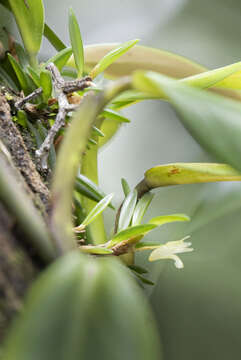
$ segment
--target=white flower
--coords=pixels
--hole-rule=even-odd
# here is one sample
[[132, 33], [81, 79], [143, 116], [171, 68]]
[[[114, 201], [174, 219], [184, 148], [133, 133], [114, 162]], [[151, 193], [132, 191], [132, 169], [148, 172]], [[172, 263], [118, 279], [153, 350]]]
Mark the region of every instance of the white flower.
[[153, 250], [149, 257], [149, 261], [154, 261], [162, 259], [170, 259], [174, 260], [176, 268], [180, 269], [184, 267], [183, 263], [180, 258], [176, 255], [174, 254], [189, 252], [193, 251], [193, 248], [188, 248], [193, 244], [190, 242], [186, 242], [184, 241], [190, 237], [191, 236], [188, 236], [178, 241], [174, 241], [168, 242], [166, 244], [156, 247], [154, 251]]

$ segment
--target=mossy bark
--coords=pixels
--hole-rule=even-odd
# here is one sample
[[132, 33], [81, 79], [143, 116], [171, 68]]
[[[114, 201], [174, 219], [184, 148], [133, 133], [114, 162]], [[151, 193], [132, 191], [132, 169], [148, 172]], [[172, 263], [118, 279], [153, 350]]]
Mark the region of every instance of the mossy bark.
[[[2, 190], [0, 187], [0, 344], [1, 344], [15, 315], [22, 309], [23, 303], [23, 299], [27, 289], [44, 266], [43, 262], [27, 240], [26, 235], [18, 223], [17, 219], [8, 208], [6, 201], [3, 201]], [[0, 92], [0, 141], [6, 148], [11, 157], [11, 163], [18, 177], [17, 181], [22, 183], [23, 190], [44, 218], [48, 211], [49, 203], [49, 191], [44, 179], [38, 171], [37, 167], [31, 157], [33, 142], [27, 140], [26, 134], [21, 134], [21, 129], [18, 129], [12, 119], [10, 107], [3, 92]], [[24, 213], [24, 202], [23, 205], [22, 203]]]

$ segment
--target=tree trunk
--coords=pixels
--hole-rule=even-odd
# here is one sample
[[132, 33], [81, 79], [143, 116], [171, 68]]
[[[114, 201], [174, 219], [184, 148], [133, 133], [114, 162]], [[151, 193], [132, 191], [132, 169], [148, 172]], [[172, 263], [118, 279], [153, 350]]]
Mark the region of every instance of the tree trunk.
[[[22, 309], [23, 299], [27, 289], [44, 265], [37, 253], [29, 244], [26, 234], [20, 226], [14, 212], [8, 205], [7, 197], [0, 183], [0, 343], [3, 341], [9, 326], [16, 313]], [[3, 163], [0, 161], [0, 173], [5, 171], [2, 165], [6, 159], [1, 158], [6, 156], [8, 164], [7, 165], [15, 177], [17, 182], [21, 184], [21, 188], [44, 218], [48, 210], [49, 198], [49, 192], [44, 180], [39, 173], [30, 155], [34, 150], [32, 141], [28, 133], [22, 135], [12, 119], [9, 105], [3, 92], [0, 92], [0, 159]], [[2, 174], [8, 177], [8, 173]], [[24, 213], [24, 204], [22, 204], [23, 208]], [[7, 148], [7, 155], [5, 150]]]

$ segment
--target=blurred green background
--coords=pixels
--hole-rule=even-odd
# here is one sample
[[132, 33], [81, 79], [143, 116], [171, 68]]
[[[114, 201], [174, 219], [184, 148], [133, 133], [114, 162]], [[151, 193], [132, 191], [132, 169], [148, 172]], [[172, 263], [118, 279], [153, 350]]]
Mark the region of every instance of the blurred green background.
[[[155, 201], [146, 218], [163, 214], [179, 212], [186, 213], [192, 217], [192, 223], [185, 225], [177, 225], [171, 224], [154, 232], [148, 239], [166, 241], [177, 240], [184, 235], [190, 234], [195, 252], [181, 256], [186, 267], [182, 270], [177, 270], [171, 261], [164, 261], [154, 264], [147, 264], [151, 272], [151, 278], [156, 280], [157, 285], [152, 289], [147, 290], [156, 316], [162, 341], [165, 360], [214, 360], [241, 359], [241, 282], [241, 184], [223, 184], [190, 185], [172, 187], [156, 191]], [[143, 44], [175, 52], [190, 58], [210, 68], [226, 65], [241, 60], [241, 0], [166, 0], [120, 1], [74, 0], [45, 1], [47, 21], [62, 38], [64, 42], [69, 43], [67, 27], [67, 9], [72, 6], [78, 18], [84, 42], [88, 44], [103, 42], [121, 42], [135, 38], [141, 38]], [[133, 187], [142, 177], [145, 170], [155, 165], [176, 162], [214, 161], [190, 136], [180, 123], [171, 107], [166, 103], [150, 101], [138, 104], [124, 112], [132, 119], [131, 124], [124, 126], [113, 140], [100, 154], [100, 184], [107, 193], [116, 192], [116, 205], [122, 198], [120, 178], [125, 177]], [[45, 42], [42, 49], [42, 57], [53, 54], [53, 49]], [[107, 225], [112, 227], [113, 215], [109, 210], [105, 219]], [[138, 259], [139, 264], [144, 260]]]

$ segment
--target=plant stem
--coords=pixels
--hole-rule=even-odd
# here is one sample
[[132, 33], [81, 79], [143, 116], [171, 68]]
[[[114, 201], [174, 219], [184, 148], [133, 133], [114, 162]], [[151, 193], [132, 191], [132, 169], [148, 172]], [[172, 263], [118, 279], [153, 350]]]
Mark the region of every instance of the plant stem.
[[29, 54], [29, 62], [31, 66], [34, 70], [38, 70], [38, 62], [37, 58], [35, 54]]
[[53, 178], [52, 191], [52, 209], [50, 219], [50, 223], [52, 234], [56, 242], [59, 252], [63, 253], [76, 247], [76, 243], [73, 232], [72, 213], [72, 203], [75, 180], [78, 169], [82, 162], [83, 156], [91, 130], [91, 126], [95, 124], [96, 118], [106, 105], [116, 96], [120, 93], [131, 88], [131, 80], [127, 77], [112, 83], [108, 86], [102, 92], [98, 94], [90, 92], [85, 96], [78, 110], [73, 117], [71, 124], [67, 129], [57, 157], [56, 167]]

